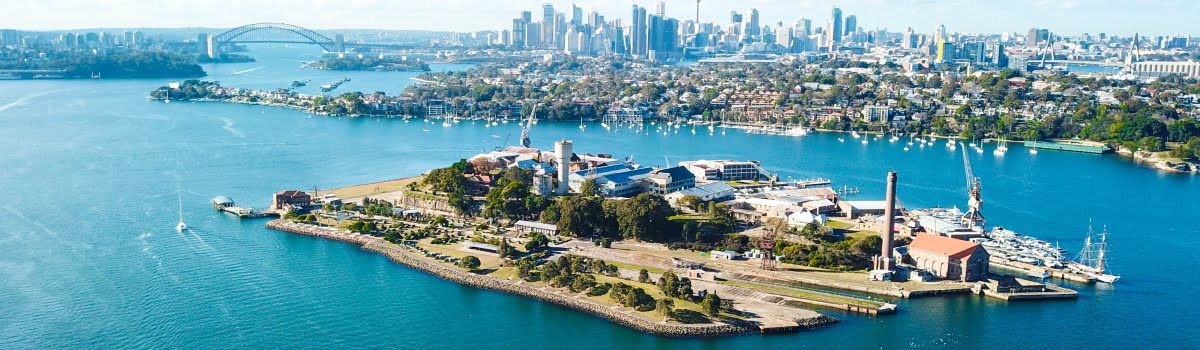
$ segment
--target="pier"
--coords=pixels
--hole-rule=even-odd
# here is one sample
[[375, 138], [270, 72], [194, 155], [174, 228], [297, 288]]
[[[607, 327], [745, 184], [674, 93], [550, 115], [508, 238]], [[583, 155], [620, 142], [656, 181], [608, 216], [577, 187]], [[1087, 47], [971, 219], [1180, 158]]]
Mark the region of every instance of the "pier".
[[216, 210], [234, 215], [241, 219], [269, 218], [279, 217], [280, 215], [275, 212], [262, 212], [256, 211], [252, 208], [240, 207], [230, 198], [225, 196], [218, 196], [212, 200], [212, 205]]
[[1063, 269], [1056, 269], [1043, 267], [1015, 261], [994, 258], [989, 260], [990, 265], [1028, 273], [1035, 273], [1045, 271], [1052, 278], [1087, 284], [1094, 283], [1095, 279], [1089, 276], [1073, 272]]
[[1086, 141], [1063, 140], [1061, 141], [1027, 141], [1023, 144], [1029, 148], [1045, 149], [1065, 151], [1096, 154], [1101, 154], [1110, 152], [1111, 150], [1108, 146], [1101, 143]]

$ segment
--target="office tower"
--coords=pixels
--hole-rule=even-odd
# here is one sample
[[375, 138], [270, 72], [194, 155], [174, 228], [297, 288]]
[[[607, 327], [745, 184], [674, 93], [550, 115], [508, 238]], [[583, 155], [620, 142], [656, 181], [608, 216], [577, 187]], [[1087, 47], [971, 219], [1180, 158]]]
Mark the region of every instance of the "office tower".
[[644, 55], [643, 49], [645, 48], [646, 26], [646, 14], [645, 9], [637, 5], [633, 5], [632, 16], [632, 23], [630, 29], [630, 33], [628, 33], [630, 45], [630, 54], [639, 56]]
[[1031, 28], [1028, 33], [1026, 40], [1026, 46], [1032, 47], [1036, 47], [1044, 43], [1049, 41], [1050, 35], [1048, 29]]
[[761, 25], [759, 19], [759, 11], [753, 8], [749, 10], [749, 19], [747, 29], [748, 29], [747, 36], [756, 37], [756, 38], [761, 37]]
[[513, 19], [512, 26], [512, 46], [517, 48], [521, 48], [525, 46], [526, 32], [526, 27], [528, 23], [521, 18]]
[[531, 23], [532, 21], [532, 12], [530, 11], [522, 11], [521, 14], [521, 19], [523, 23]]
[[910, 26], [905, 32], [902, 41], [902, 47], [905, 49], [913, 49], [917, 47], [917, 37], [912, 28]]
[[813, 34], [812, 20], [807, 18], [802, 18], [797, 21], [797, 32], [798, 30], [797, 36], [808, 36]]
[[570, 22], [573, 26], [581, 26], [584, 21], [583, 13], [581, 8], [573, 4], [572, 5], [572, 16]]
[[793, 45], [793, 41], [794, 29], [790, 27], [781, 26], [776, 28], [774, 32], [775, 40], [776, 44], [782, 47], [784, 53], [788, 53], [792, 52]]
[[525, 34], [524, 42], [526, 47], [540, 47], [542, 42], [541, 33], [543, 32], [542, 27], [542, 23], [538, 22], [533, 22], [531, 23], [526, 23], [524, 32]]
[[555, 36], [552, 40], [554, 44], [554, 48], [561, 50], [565, 48], [564, 46], [565, 42], [564, 40], [566, 31], [568, 26], [566, 17], [564, 13], [555, 13], [553, 22], [554, 28], [553, 34]]
[[974, 62], [978, 64], [982, 64], [987, 62], [986, 55], [987, 54], [985, 41], [980, 41], [973, 44], [973, 56]]
[[933, 39], [935, 43], [942, 42], [946, 41], [947, 36], [946, 35], [946, 30], [944, 25], [939, 25], [936, 30], [935, 34], [934, 39]]
[[665, 10], [665, 2], [663, 1], [658, 1], [656, 4], [656, 9], [655, 14], [661, 17], [666, 17]]
[[543, 6], [543, 12], [541, 29], [540, 46], [546, 48], [554, 48], [555, 26], [555, 20], [554, 18], [555, 14], [553, 5], [549, 3], [545, 3]]
[[843, 35], [842, 29], [843, 25], [842, 10], [836, 7], [832, 8], [830, 21], [828, 24], [828, 37], [830, 45], [830, 52], [836, 45], [836, 43], [840, 42]]
[[846, 36], [853, 34], [857, 32], [857, 21], [855, 15], [850, 15], [845, 18], [845, 23], [844, 28], [843, 35]]
[[995, 47], [995, 51], [993, 52], [992, 59], [993, 66], [999, 68], [1004, 68], [1008, 67], [1008, 59], [1007, 55], [1005, 51], [1005, 45], [1002, 43], [997, 43]]
[[743, 16], [735, 11], [731, 11], [730, 22], [731, 24], [740, 23], [743, 21]]

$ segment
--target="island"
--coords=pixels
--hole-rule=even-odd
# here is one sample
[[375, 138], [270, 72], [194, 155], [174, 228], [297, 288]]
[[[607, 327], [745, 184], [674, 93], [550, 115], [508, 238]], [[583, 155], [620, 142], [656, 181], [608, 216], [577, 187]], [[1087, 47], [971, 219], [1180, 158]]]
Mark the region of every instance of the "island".
[[[846, 200], [824, 179], [779, 182], [756, 161], [688, 160], [677, 166], [649, 167], [602, 153], [575, 153], [572, 140], [558, 140], [552, 151], [514, 145], [464, 159], [414, 177], [313, 192], [286, 190], [275, 193], [271, 206], [282, 218], [266, 224], [271, 229], [351, 243], [405, 265], [461, 284], [534, 298], [591, 313], [635, 329], [666, 336], [710, 336], [750, 333], [792, 332], [839, 322], [820, 310], [875, 316], [895, 314], [893, 299], [973, 294], [1004, 300], [1075, 299], [1078, 292], [1052, 284], [1023, 279], [990, 270], [989, 265], [1048, 271], [1052, 277], [1094, 284], [1094, 278], [1056, 266], [1032, 267], [1000, 252], [1009, 243], [979, 244], [1012, 232], [997, 228], [990, 232], [943, 208], [905, 210], [895, 206], [897, 175], [889, 173], [886, 201]], [[705, 169], [753, 169], [750, 171], [710, 174]], [[957, 238], [939, 235], [948, 227], [959, 227]], [[904, 224], [880, 225], [879, 215]], [[932, 227], [928, 220], [949, 220]]]
[[412, 60], [402, 57], [381, 55], [375, 56], [340, 54], [323, 57], [323, 59], [305, 64], [305, 67], [326, 70], [349, 71], [430, 71], [429, 65], [420, 60]]
[[97, 52], [78, 50], [38, 50], [14, 48], [0, 48], [0, 76], [16, 79], [84, 79], [107, 78], [187, 78], [202, 77], [207, 75], [194, 56], [160, 51], [146, 51], [115, 49]]

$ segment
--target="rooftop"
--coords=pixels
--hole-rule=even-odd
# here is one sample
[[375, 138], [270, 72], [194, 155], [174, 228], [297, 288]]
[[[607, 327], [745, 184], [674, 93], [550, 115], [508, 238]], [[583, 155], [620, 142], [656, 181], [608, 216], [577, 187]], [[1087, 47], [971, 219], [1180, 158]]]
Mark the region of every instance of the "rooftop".
[[931, 234], [917, 234], [912, 242], [907, 246], [909, 250], [922, 250], [952, 257], [953, 258], [963, 258], [972, 255], [979, 246], [978, 244], [972, 242]]

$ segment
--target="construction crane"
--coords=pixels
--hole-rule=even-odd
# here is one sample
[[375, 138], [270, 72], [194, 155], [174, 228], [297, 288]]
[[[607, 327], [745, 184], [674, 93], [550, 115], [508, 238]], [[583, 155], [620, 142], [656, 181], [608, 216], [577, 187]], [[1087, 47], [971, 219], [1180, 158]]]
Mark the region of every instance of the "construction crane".
[[983, 202], [981, 195], [981, 188], [980, 179], [974, 175], [965, 146], [962, 152], [963, 156], [966, 179], [968, 199], [968, 208], [961, 220], [962, 224], [968, 228], [983, 228], [985, 220], [981, 210], [981, 206]]
[[522, 129], [520, 141], [520, 146], [528, 148], [531, 144], [529, 133], [535, 117], [538, 104], [535, 102], [532, 108]]

